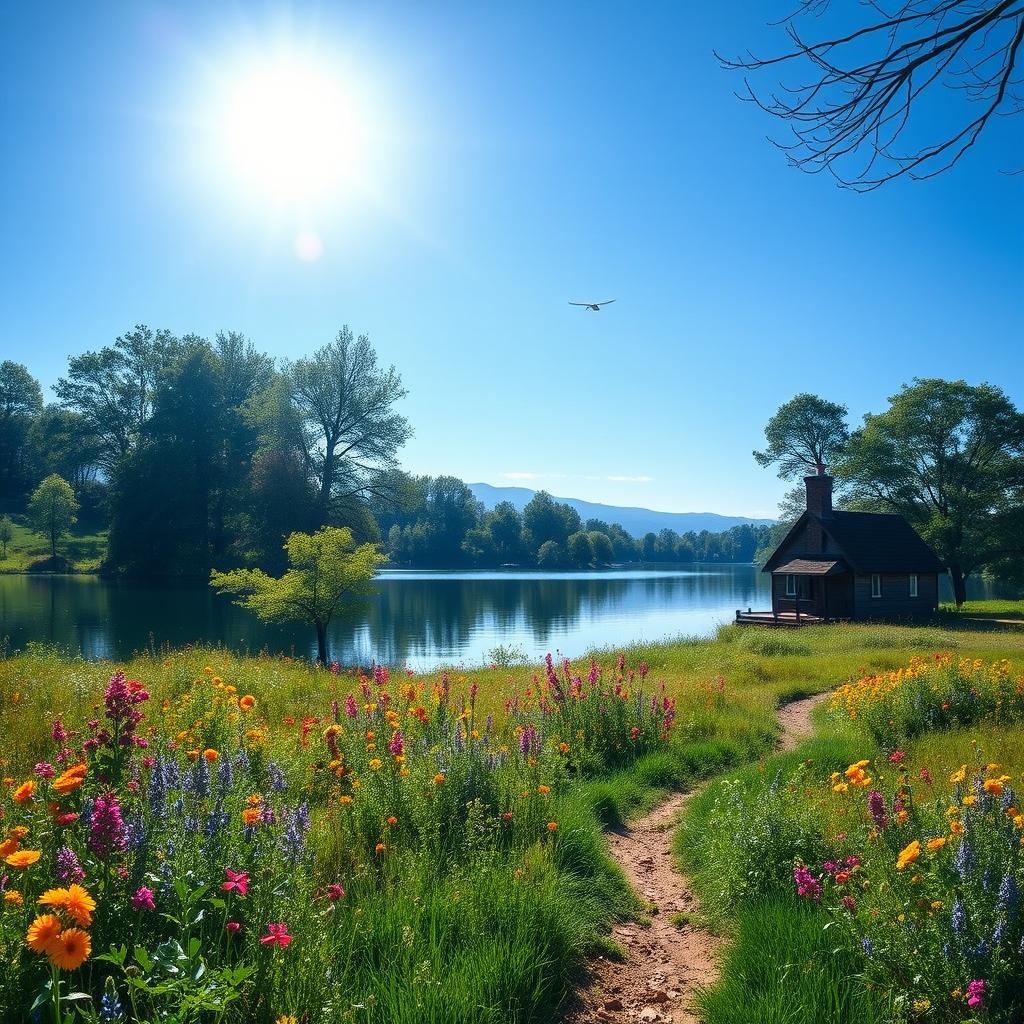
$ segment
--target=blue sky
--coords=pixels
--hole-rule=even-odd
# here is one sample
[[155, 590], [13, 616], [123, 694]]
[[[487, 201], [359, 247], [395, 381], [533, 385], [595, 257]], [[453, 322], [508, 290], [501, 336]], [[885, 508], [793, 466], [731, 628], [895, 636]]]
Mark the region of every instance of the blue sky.
[[[0, 350], [52, 385], [73, 353], [102, 346], [137, 322], [207, 335], [235, 328], [278, 357], [296, 357], [330, 340], [342, 323], [371, 335], [383, 360], [398, 365], [410, 393], [403, 407], [417, 433], [403, 455], [409, 470], [538, 487], [586, 499], [682, 511], [769, 515], [786, 486], [752, 461], [765, 421], [780, 403], [803, 389], [848, 404], [854, 417], [884, 408], [885, 398], [916, 375], [995, 381], [1024, 406], [1020, 286], [1024, 266], [1022, 180], [999, 172], [1021, 164], [1020, 123], [1005, 119], [952, 172], [928, 183], [901, 183], [863, 197], [791, 169], [764, 137], [778, 127], [732, 94], [741, 83], [718, 67], [711, 51], [771, 46], [764, 22], [789, 10], [751, 1], [726, 4], [187, 4], [6, 5], [0, 17], [0, 200], [4, 228], [0, 261]], [[223, 158], [219, 98], [238, 74], [285, 49], [336, 70], [359, 114], [358, 179], [301, 207], [262, 200]], [[568, 299], [618, 299], [599, 315], [571, 308]], [[297, 258], [296, 236], [316, 236], [317, 260]]]

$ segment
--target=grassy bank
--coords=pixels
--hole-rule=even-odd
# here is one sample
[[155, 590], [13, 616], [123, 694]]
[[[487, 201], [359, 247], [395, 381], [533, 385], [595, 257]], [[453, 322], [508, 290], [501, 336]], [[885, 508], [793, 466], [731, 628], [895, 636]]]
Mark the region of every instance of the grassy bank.
[[[659, 795], [719, 771], [762, 784], [776, 733], [774, 709], [784, 699], [825, 689], [863, 672], [895, 669], [913, 654], [942, 648], [988, 659], [1020, 654], [1022, 636], [1012, 632], [835, 625], [789, 633], [725, 627], [715, 640], [639, 646], [566, 666], [403, 675], [326, 672], [288, 658], [243, 658], [218, 649], [136, 657], [122, 666], [94, 663], [39, 649], [0, 662], [0, 735], [4, 736], [1, 840], [20, 824], [30, 829], [15, 845], [41, 854], [35, 863], [11, 870], [7, 887], [20, 895], [0, 910], [0, 947], [10, 968], [0, 985], [0, 1017], [17, 1018], [48, 979], [47, 954], [26, 948], [25, 935], [43, 888], [68, 884], [57, 854], [72, 849], [97, 902], [88, 959], [57, 977], [93, 997], [73, 1004], [86, 1020], [108, 983], [124, 1006], [134, 996], [140, 1020], [198, 1001], [194, 1020], [345, 1020], [548, 1021], [556, 1015], [576, 963], [597, 946], [610, 919], [638, 910], [604, 849], [601, 828], [652, 804]], [[130, 747], [102, 737], [112, 719], [108, 679], [118, 667], [147, 694]], [[113, 850], [94, 840], [96, 799], [112, 793], [118, 798], [125, 832]], [[841, 737], [821, 741], [819, 780], [848, 757], [858, 741]], [[86, 764], [85, 782], [55, 800], [46, 764], [61, 772], [71, 762]], [[847, 960], [833, 957], [834, 989], [864, 1021]], [[794, 924], [767, 905], [746, 934], [786, 936]], [[797, 926], [808, 959], [820, 959], [823, 938]], [[225, 891], [226, 871], [247, 874], [248, 892]], [[730, 912], [699, 871], [711, 911]], [[294, 943], [262, 943], [280, 923]], [[20, 803], [14, 796], [31, 780], [36, 790]], [[82, 816], [55, 826], [64, 813]]]
[[[35, 563], [44, 561], [50, 557], [49, 541], [44, 537], [32, 531], [22, 522], [12, 516], [12, 540], [8, 543], [6, 559], [0, 555], [0, 573], [17, 573], [30, 571]], [[67, 559], [73, 572], [97, 572], [106, 554], [107, 544], [107, 531], [89, 531], [76, 528], [58, 544], [58, 556]]]

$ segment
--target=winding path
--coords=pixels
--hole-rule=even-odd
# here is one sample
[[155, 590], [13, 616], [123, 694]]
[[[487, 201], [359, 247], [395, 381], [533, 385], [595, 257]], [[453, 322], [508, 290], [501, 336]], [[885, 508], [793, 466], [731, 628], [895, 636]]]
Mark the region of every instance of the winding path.
[[[621, 961], [598, 956], [589, 966], [589, 979], [565, 1018], [566, 1024], [591, 1024], [597, 1022], [697, 1024], [698, 1020], [690, 1007], [694, 992], [715, 982], [724, 939], [691, 922], [676, 924], [680, 914], [696, 917], [700, 908], [687, 880], [673, 865], [672, 834], [686, 803], [695, 793], [675, 794], [644, 817], [608, 835], [610, 853], [643, 900], [652, 907], [650, 927], [628, 922], [613, 926], [612, 937], [625, 953]], [[792, 750], [813, 732], [809, 712], [828, 695], [821, 694], [786, 704], [779, 709], [780, 750]]]

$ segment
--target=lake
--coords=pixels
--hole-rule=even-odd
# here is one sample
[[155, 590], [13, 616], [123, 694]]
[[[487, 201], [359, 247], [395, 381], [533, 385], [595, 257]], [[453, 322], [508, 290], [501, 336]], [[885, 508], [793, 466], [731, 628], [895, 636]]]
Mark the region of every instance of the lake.
[[[736, 608], [770, 608], [767, 578], [751, 565], [706, 565], [677, 570], [635, 569], [585, 573], [386, 571], [378, 577], [377, 595], [360, 614], [335, 621], [330, 628], [331, 655], [345, 664], [379, 662], [425, 670], [444, 664], [480, 665], [498, 645], [517, 649], [534, 663], [550, 651], [576, 657], [591, 648], [686, 635], [708, 635], [721, 623], [733, 620]], [[105, 580], [91, 576], [0, 575], [0, 643], [6, 638], [9, 652], [34, 641], [52, 643], [90, 658], [125, 658], [136, 651], [200, 643], [224, 645], [241, 652], [261, 650], [315, 657], [313, 629], [300, 625], [268, 626], [202, 584]], [[984, 585], [974, 584], [970, 596], [988, 596]]]

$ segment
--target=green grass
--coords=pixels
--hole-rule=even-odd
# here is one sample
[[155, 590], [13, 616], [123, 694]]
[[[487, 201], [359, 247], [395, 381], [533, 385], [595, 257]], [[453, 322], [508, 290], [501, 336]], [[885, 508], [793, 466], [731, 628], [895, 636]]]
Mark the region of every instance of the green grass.
[[[12, 517], [12, 538], [7, 547], [7, 558], [0, 557], [0, 573], [18, 573], [28, 571], [33, 563], [50, 557], [50, 548], [48, 539], [32, 531], [16, 517]], [[58, 544], [58, 554], [69, 560], [74, 572], [97, 572], [106, 554], [108, 531], [88, 531], [76, 528]]]
[[942, 612], [952, 616], [996, 619], [1003, 618], [1019, 620], [1024, 624], [1024, 599], [1012, 600], [1005, 600], [993, 599], [968, 601], [958, 609], [951, 605], [942, 605]]
[[880, 998], [872, 995], [857, 976], [857, 961], [825, 930], [815, 909], [786, 896], [756, 902], [740, 909], [736, 917], [735, 940], [726, 957], [721, 982], [698, 997], [697, 1004], [707, 1024], [881, 1024], [889, 1019]]

